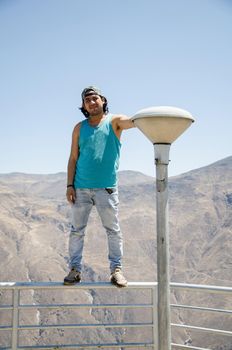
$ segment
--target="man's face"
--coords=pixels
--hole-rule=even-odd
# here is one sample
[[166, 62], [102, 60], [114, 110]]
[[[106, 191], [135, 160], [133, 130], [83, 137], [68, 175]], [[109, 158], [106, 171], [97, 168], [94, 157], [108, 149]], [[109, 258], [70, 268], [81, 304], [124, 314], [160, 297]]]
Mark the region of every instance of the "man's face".
[[99, 95], [95, 94], [90, 94], [92, 95], [88, 95], [84, 98], [83, 105], [85, 109], [86, 109], [90, 116], [96, 116], [102, 114], [103, 114], [103, 109], [104, 101]]

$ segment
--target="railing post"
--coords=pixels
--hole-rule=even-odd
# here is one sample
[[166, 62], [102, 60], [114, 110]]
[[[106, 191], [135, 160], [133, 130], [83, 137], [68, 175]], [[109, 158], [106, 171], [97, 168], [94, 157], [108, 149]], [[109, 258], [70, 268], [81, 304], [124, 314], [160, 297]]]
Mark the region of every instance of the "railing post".
[[157, 284], [153, 287], [152, 291], [153, 293], [152, 297], [153, 307], [153, 342], [154, 346], [153, 348], [154, 350], [158, 350], [159, 349], [158, 345], [158, 289]]
[[19, 302], [19, 295], [20, 291], [17, 289], [13, 289], [13, 306], [12, 325], [12, 350], [17, 350], [18, 348], [18, 331], [19, 313], [19, 308], [18, 310]]

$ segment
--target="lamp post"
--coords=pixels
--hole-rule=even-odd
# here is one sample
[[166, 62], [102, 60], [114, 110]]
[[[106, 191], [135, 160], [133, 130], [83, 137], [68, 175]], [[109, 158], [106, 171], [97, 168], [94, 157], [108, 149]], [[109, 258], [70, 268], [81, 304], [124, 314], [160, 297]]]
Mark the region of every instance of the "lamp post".
[[154, 145], [156, 172], [156, 201], [157, 223], [157, 269], [158, 291], [158, 350], [171, 350], [171, 334], [170, 311], [170, 289], [169, 266], [169, 245], [168, 210], [168, 175], [169, 153], [171, 143], [175, 141], [191, 124], [194, 120], [190, 113], [180, 108], [163, 106], [159, 107], [151, 107], [138, 111], [132, 118], [135, 124], [142, 132]]

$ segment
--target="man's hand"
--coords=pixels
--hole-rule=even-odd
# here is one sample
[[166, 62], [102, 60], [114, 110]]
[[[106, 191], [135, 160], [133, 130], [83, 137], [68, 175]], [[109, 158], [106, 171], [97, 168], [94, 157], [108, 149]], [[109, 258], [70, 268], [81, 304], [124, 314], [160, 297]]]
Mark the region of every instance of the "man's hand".
[[74, 188], [72, 187], [68, 187], [66, 193], [66, 197], [69, 203], [74, 204], [76, 199], [76, 193]]

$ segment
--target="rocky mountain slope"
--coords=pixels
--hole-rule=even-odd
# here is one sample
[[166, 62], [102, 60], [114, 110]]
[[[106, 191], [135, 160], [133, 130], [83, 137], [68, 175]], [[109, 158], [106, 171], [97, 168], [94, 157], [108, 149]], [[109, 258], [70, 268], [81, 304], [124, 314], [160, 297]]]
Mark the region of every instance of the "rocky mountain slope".
[[[70, 208], [65, 199], [66, 174], [38, 175], [13, 173], [0, 175], [0, 260], [1, 264], [0, 281], [62, 281], [68, 270], [68, 240], [70, 224]], [[171, 281], [176, 282], [231, 286], [232, 259], [231, 255], [232, 239], [232, 156], [213, 164], [169, 179], [170, 258]], [[124, 272], [129, 281], [156, 281], [156, 242], [155, 179], [133, 171], [124, 171], [119, 173], [120, 217], [121, 227], [124, 237]], [[96, 211], [93, 210], [86, 233], [83, 280], [88, 281], [109, 281], [106, 238]], [[231, 320], [213, 315], [211, 317], [189, 312], [174, 311], [172, 320], [196, 324], [204, 323], [205, 327], [218, 328], [218, 322], [223, 322], [225, 329], [232, 330]], [[206, 337], [195, 332], [179, 331], [174, 330], [174, 340], [185, 342], [190, 337], [192, 344], [203, 347]], [[104, 300], [110, 296], [80, 292], [78, 296], [59, 292], [51, 297], [66, 301], [72, 297], [79, 302], [97, 299]], [[83, 332], [77, 336], [79, 340], [103, 338], [113, 342], [123, 336], [119, 333], [104, 330], [88, 336]], [[172, 293], [172, 301], [196, 304], [196, 294]], [[229, 348], [229, 338], [209, 337], [206, 345], [218, 350], [220, 345]], [[68, 312], [59, 316], [55, 313], [51, 315], [40, 312], [40, 322], [47, 322], [51, 318], [75, 318], [75, 313]], [[94, 311], [90, 314], [78, 316], [93, 323], [102, 318], [101, 312]], [[55, 337], [44, 332], [34, 335], [35, 344], [44, 344], [45, 339]], [[231, 299], [218, 299], [215, 304], [227, 308], [231, 307]], [[108, 315], [106, 319], [136, 318], [132, 311], [129, 315]], [[43, 296], [36, 294], [27, 297], [38, 301], [47, 300], [52, 296]], [[213, 297], [205, 295], [198, 299], [204, 304], [210, 305]], [[57, 334], [60, 343], [68, 335]], [[27, 323], [39, 317], [35, 315], [29, 319], [23, 319]], [[8, 336], [3, 335], [1, 342], [7, 342]]]

